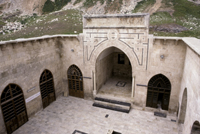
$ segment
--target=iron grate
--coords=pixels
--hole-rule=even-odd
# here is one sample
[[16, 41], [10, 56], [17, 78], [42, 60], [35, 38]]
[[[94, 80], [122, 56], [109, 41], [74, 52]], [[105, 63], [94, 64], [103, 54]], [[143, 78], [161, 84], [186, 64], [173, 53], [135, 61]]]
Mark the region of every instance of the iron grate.
[[119, 87], [124, 87], [126, 84], [126, 82], [118, 81], [119, 82], [115, 85]]

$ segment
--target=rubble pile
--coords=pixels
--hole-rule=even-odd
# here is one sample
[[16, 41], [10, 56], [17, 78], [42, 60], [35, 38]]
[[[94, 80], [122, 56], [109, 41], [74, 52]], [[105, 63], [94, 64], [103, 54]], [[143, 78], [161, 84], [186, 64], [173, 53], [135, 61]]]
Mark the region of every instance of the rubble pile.
[[20, 30], [26, 26], [24, 25], [19, 22], [6, 22], [6, 25], [1, 28], [0, 30], [0, 34], [10, 33], [11, 32], [15, 32], [19, 30]]

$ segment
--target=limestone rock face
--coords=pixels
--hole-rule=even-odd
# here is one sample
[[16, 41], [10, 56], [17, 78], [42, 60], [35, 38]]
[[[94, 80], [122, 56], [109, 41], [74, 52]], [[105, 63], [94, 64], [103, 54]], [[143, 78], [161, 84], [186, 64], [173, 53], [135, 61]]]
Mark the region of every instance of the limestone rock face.
[[161, 24], [163, 25], [155, 26], [150, 26], [150, 30], [155, 31], [163, 32], [178, 33], [183, 31], [187, 31], [188, 29], [184, 27], [177, 24]]
[[18, 10], [22, 11], [22, 14], [30, 14], [28, 15], [35, 13], [40, 14], [42, 13], [42, 9], [44, 4], [46, 1], [47, 0], [5, 0], [7, 1], [3, 0], [0, 0], [0, 14], [4, 12], [6, 13], [7, 12], [12, 12]]
[[187, 0], [194, 3], [200, 5], [200, 0]]

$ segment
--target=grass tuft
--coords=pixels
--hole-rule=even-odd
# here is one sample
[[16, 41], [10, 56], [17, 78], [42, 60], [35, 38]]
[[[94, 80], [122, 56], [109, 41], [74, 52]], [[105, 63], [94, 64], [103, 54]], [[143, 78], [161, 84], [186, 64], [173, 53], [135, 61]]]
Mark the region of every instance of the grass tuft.
[[133, 9], [133, 13], [142, 12], [148, 7], [154, 5], [156, 2], [156, 0], [143, 0], [139, 2], [138, 2], [134, 10]]

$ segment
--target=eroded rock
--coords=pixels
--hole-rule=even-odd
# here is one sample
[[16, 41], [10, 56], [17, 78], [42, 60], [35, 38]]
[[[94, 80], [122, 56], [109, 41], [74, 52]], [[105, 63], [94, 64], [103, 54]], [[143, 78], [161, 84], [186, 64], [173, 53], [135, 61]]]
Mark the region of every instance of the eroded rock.
[[161, 24], [163, 25], [155, 26], [150, 26], [150, 30], [152, 31], [167, 32], [173, 33], [177, 33], [185, 31], [189, 30], [188, 29], [184, 27], [177, 24]]

